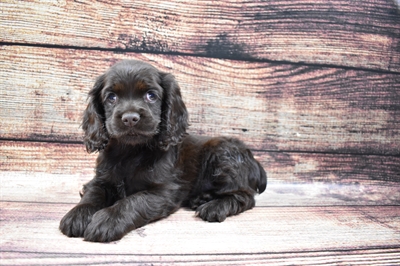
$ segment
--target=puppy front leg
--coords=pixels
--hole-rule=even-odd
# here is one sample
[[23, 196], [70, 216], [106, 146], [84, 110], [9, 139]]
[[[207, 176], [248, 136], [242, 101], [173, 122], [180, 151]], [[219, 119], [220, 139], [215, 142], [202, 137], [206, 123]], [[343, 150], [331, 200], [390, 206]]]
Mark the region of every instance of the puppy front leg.
[[94, 214], [91, 221], [84, 234], [84, 240], [96, 242], [109, 242], [121, 239], [127, 233], [135, 229], [143, 226], [153, 221], [163, 218], [167, 216], [179, 208], [182, 197], [179, 196], [180, 191], [157, 190], [152, 191], [143, 191], [117, 201], [113, 206], [100, 210]]
[[63, 217], [60, 223], [59, 228], [62, 233], [70, 237], [83, 237], [87, 226], [91, 221], [93, 215], [99, 210], [106, 207], [106, 190], [103, 188], [93, 180], [85, 186], [85, 190], [83, 194], [80, 202]]

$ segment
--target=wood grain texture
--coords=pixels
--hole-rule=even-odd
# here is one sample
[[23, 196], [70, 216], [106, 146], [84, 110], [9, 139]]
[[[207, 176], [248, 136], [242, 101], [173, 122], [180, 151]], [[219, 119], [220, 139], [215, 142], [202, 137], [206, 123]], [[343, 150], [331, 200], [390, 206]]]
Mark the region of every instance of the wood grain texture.
[[[261, 152], [256, 152], [255, 156], [263, 165], [267, 172], [269, 185], [266, 192], [257, 197], [257, 206], [315, 206], [338, 205], [400, 205], [400, 158], [394, 157], [363, 155], [343, 155]], [[75, 144], [70, 144], [0, 141], [0, 178], [2, 185], [2, 199], [10, 201], [44, 202], [55, 203], [77, 203], [79, 199], [78, 193], [82, 186], [93, 178], [96, 154], [88, 155], [84, 150], [83, 145]]]
[[301, 66], [282, 64], [256, 63], [194, 57], [128, 53], [122, 54], [103, 51], [89, 51], [69, 49], [53, 49], [16, 46], [1, 46], [0, 67], [4, 70], [0, 74], [0, 105], [0, 137], [4, 139], [14, 139], [80, 142], [83, 134], [79, 128], [81, 116], [86, 104], [87, 93], [97, 76], [104, 72], [110, 65], [123, 58], [137, 59], [147, 61], [164, 71], [171, 72], [175, 75], [181, 87], [185, 101], [190, 113], [191, 133], [210, 135], [228, 135], [238, 137], [247, 142], [253, 149], [266, 150], [359, 153], [397, 155], [400, 151], [400, 123], [400, 94], [400, 75], [322, 67]]
[[[0, 265], [86, 265], [90, 264], [187, 265], [340, 265], [400, 265], [400, 7], [393, 0], [339, 1], [278, 0], [164, 1], [89, 0], [23, 1], [2, 0], [0, 7]], [[268, 189], [256, 198], [255, 208], [221, 223], [206, 223], [195, 217], [194, 212], [182, 208], [169, 217], [134, 231], [120, 241], [109, 244], [96, 244], [65, 237], [57, 230], [61, 217], [79, 201], [78, 190], [92, 178], [96, 154], [87, 155], [81, 142], [82, 132], [79, 126], [87, 95], [96, 77], [117, 61], [124, 58], [144, 60], [176, 76], [191, 116], [190, 133], [235, 136], [247, 142], [268, 173]]]
[[58, 230], [59, 220], [73, 205], [59, 204], [28, 203], [6, 202], [0, 202], [2, 221], [0, 225], [2, 232], [8, 232], [0, 238], [2, 264], [49, 264], [122, 263], [133, 263], [174, 264], [187, 263], [196, 265], [259, 264], [270, 262], [285, 264], [327, 264], [340, 262], [350, 264], [357, 262], [395, 264], [399, 262], [400, 246], [400, 207], [314, 207], [294, 208], [288, 207], [266, 208], [255, 208], [242, 215], [235, 216], [221, 223], [208, 223], [195, 218], [192, 211], [180, 210], [167, 218], [132, 232], [120, 241], [109, 244], [97, 244], [85, 242], [80, 239], [64, 237]]
[[70, 0], [56, 1], [17, 1], [7, 0], [0, 3], [2, 11], [0, 15], [1, 27], [0, 41], [5, 42], [111, 49], [120, 49], [124, 51], [139, 51], [155, 53], [177, 53], [222, 58], [253, 60], [271, 60], [354, 67], [400, 72], [400, 19], [399, 12], [394, 1], [386, 0], [351, 1], [347, 0], [333, 1], [235, 1], [231, 0], [217, 1], [106, 1], [74, 1]]

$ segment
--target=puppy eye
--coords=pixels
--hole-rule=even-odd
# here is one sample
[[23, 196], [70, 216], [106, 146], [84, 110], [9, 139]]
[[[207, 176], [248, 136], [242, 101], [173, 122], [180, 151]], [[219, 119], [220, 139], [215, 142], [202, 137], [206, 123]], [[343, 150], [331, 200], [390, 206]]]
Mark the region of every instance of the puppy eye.
[[113, 104], [116, 102], [117, 98], [116, 94], [112, 93], [111, 93], [109, 94], [108, 95], [106, 100], [110, 103]]
[[157, 99], [157, 98], [156, 94], [150, 91], [151, 92], [147, 92], [146, 97], [147, 101], [151, 102], [155, 102]]

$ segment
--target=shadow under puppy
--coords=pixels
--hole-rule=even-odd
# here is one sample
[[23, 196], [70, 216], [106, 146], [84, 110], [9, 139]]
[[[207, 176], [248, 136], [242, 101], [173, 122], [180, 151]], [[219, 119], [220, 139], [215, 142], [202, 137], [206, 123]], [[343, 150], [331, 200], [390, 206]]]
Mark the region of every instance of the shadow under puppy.
[[255, 206], [254, 194], [265, 191], [267, 180], [266, 174], [259, 162], [255, 160], [250, 150], [240, 141], [234, 138], [222, 137], [213, 138], [189, 135], [185, 132], [188, 126], [188, 114], [177, 83], [171, 74], [165, 73], [144, 62], [132, 60], [125, 60], [116, 64], [98, 78], [89, 94], [89, 103], [83, 117], [84, 142], [89, 153], [99, 151], [94, 179], [84, 186], [80, 202], [64, 216], [60, 223], [60, 230], [66, 235], [72, 237], [84, 237], [86, 241], [108, 242], [120, 239], [130, 231], [167, 216], [182, 206], [191, 207], [201, 219], [211, 222], [223, 222], [228, 216], [235, 215]]

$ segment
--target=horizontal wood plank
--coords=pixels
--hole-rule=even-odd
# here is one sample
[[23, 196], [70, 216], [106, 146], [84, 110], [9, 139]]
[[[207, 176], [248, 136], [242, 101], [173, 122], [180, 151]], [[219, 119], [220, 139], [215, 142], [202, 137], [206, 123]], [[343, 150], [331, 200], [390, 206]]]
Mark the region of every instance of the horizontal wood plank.
[[104, 72], [110, 65], [123, 58], [139, 59], [149, 62], [164, 71], [172, 72], [180, 84], [184, 98], [190, 113], [191, 133], [211, 135], [229, 135], [241, 138], [254, 149], [270, 150], [386, 154], [400, 154], [400, 129], [400, 110], [399, 105], [400, 75], [331, 68], [247, 62], [179, 56], [128, 53], [120, 54], [111, 52], [55, 49], [15, 46], [1, 46], [0, 66], [3, 70], [0, 74], [0, 118], [0, 138], [54, 141], [81, 141], [82, 133], [79, 127], [81, 116], [86, 104], [87, 93], [97, 76]]
[[[340, 155], [264, 152], [255, 152], [256, 159], [260, 160], [267, 172], [268, 178], [268, 188], [264, 193], [257, 197], [257, 206], [315, 206], [338, 205], [393, 205], [400, 204], [400, 158], [394, 157], [359, 155]], [[0, 178], [2, 182], [2, 200], [17, 201], [60, 203], [75, 203], [79, 201], [78, 192], [84, 184], [94, 177], [95, 154], [89, 155], [84, 151], [83, 145], [70, 144], [0, 141]]]
[[255, 208], [242, 214], [228, 219], [222, 223], [210, 223], [204, 222], [193, 216], [193, 212], [181, 209], [167, 218], [151, 224], [132, 232], [121, 240], [110, 244], [98, 244], [85, 242], [78, 238], [67, 238], [58, 231], [59, 219], [73, 206], [64, 204], [21, 203], [0, 201], [2, 221], [0, 228], [4, 232], [0, 241], [2, 256], [1, 264], [55, 264], [116, 263], [120, 262], [166, 264], [174, 263], [215, 264], [263, 264], [267, 262], [284, 263], [290, 262], [296, 264], [334, 263], [344, 259], [349, 265], [354, 262], [395, 264], [399, 262], [400, 246], [400, 208], [396, 207], [297, 207]]
[[1, 11], [2, 30], [0, 41], [19, 43], [113, 49], [162, 53], [180, 53], [213, 57], [252, 60], [272, 60], [355, 67], [400, 72], [400, 21], [395, 1], [385, 0], [351, 1], [347, 0], [335, 1], [250, 1], [240, 2], [229, 0], [208, 2], [171, 0], [165, 1], [101, 1], [97, 2], [85, 1], [17, 1], [8, 0], [1, 2]]

